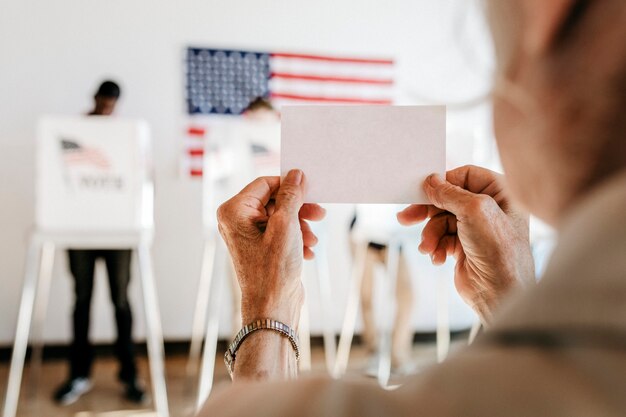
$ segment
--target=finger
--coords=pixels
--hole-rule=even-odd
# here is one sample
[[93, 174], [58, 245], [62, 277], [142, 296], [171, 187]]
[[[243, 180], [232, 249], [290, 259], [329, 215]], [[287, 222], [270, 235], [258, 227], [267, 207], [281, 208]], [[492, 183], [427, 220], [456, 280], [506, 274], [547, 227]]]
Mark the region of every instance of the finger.
[[271, 198], [278, 190], [280, 185], [280, 177], [276, 176], [269, 177], [259, 177], [245, 187], [238, 195], [241, 196], [254, 198], [260, 201], [263, 206], [267, 205]]
[[216, 214], [218, 223], [224, 232], [228, 230], [235, 230], [252, 236], [258, 234], [258, 232], [264, 230], [268, 219], [265, 209], [260, 200], [256, 197], [252, 197], [239, 194], [219, 206]]
[[446, 172], [446, 180], [452, 184], [467, 190], [473, 193], [479, 193], [494, 196], [502, 190], [502, 175], [490, 170], [484, 168], [471, 165], [467, 165]]
[[306, 221], [302, 220], [300, 220], [303, 242], [304, 246], [309, 247], [313, 247], [318, 243], [318, 239], [316, 235], [311, 231], [310, 226]]
[[437, 247], [434, 251], [431, 256], [432, 263], [435, 265], [441, 265], [445, 263], [447, 259], [447, 257], [453, 249], [454, 243], [454, 236], [448, 236], [443, 237], [440, 241]]
[[422, 241], [419, 246], [420, 253], [433, 253], [439, 244], [440, 240], [449, 233], [456, 233], [456, 221], [453, 215], [446, 213], [442, 213], [432, 218], [428, 223], [427, 223], [422, 232]]
[[282, 181], [276, 195], [276, 210], [277, 212], [281, 211], [291, 216], [297, 216], [303, 204], [304, 190], [304, 173], [300, 170], [290, 170]]
[[318, 204], [307, 203], [302, 206], [299, 213], [299, 218], [312, 221], [318, 221], [323, 219], [326, 214], [326, 210]]
[[441, 249], [436, 249], [431, 255], [431, 260], [432, 264], [437, 266], [445, 263], [447, 258], [446, 251]]
[[309, 260], [313, 260], [315, 257], [315, 255], [313, 251], [309, 248], [305, 246], [303, 249], [303, 255], [304, 259]]
[[266, 206], [266, 208], [267, 216], [269, 217], [273, 215], [275, 211], [275, 202], [274, 200], [270, 200]]
[[397, 213], [397, 218], [401, 225], [412, 225], [421, 222], [427, 218], [428, 212], [428, 205], [410, 205], [401, 211]]
[[312, 248], [313, 247], [317, 245], [318, 241], [318, 240], [317, 236], [313, 233], [309, 231], [303, 231], [302, 235], [303, 241], [304, 246]]
[[471, 165], [466, 165], [447, 172], [446, 176], [446, 180], [452, 184], [456, 185], [473, 193], [484, 194], [492, 197], [501, 208], [506, 211], [519, 212], [515, 207], [511, 207], [510, 200], [504, 185], [504, 176], [498, 173], [484, 168]]
[[459, 217], [465, 217], [466, 213], [471, 202], [477, 195], [470, 192], [458, 186], [452, 184], [444, 180], [438, 174], [433, 174], [428, 177], [424, 184], [424, 190], [433, 205], [443, 210], [449, 211]]
[[400, 223], [407, 226], [419, 223], [427, 218], [431, 218], [444, 211], [432, 205], [410, 205], [401, 211], [397, 214], [397, 218]]

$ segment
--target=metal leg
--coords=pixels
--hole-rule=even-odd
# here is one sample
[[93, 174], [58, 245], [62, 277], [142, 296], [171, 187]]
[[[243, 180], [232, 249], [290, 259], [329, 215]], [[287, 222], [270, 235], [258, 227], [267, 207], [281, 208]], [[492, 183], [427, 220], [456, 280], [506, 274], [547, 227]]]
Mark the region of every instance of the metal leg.
[[4, 406], [3, 417], [15, 417], [18, 403], [23, 369], [29, 334], [37, 285], [37, 271], [39, 267], [41, 254], [41, 247], [39, 242], [35, 238], [31, 238], [26, 259], [25, 274], [19, 311], [16, 329], [16, 334], [13, 348], [8, 380], [7, 391]]
[[310, 334], [310, 328], [308, 300], [308, 297], [305, 297], [305, 301], [302, 307], [301, 312], [299, 327], [300, 352], [299, 367], [299, 371], [305, 372], [311, 370], [311, 357]]
[[474, 341], [476, 337], [477, 336], [482, 324], [481, 324], [480, 320], [477, 319], [473, 324], [471, 328], [468, 340], [468, 345], [471, 345]]
[[450, 336], [448, 302], [448, 284], [446, 271], [444, 268], [437, 280], [437, 329], [436, 333], [437, 341], [437, 361], [440, 363], [444, 361], [448, 353], [450, 345]]
[[326, 248], [326, 234], [321, 234], [316, 250], [316, 258], [315, 262], [320, 299], [323, 325], [323, 334], [326, 366], [329, 374], [332, 374], [336, 359], [336, 344], [335, 335], [333, 327], [332, 306], [333, 306], [330, 279], [328, 260], [328, 254]]
[[[215, 278], [211, 280], [211, 297], [209, 301], [209, 309], [205, 337], [205, 341], [199, 380], [199, 387], [196, 405], [196, 409], [199, 410], [206, 400], [211, 392], [214, 380], [214, 374], [218, 336], [219, 315], [221, 303], [223, 282], [227, 279], [226, 275], [227, 273], [226, 262], [229, 258], [224, 243], [220, 241], [216, 244], [214, 268], [211, 276]], [[221, 271], [223, 275], [217, 277], [215, 271]]]
[[186, 369], [187, 376], [197, 376], [204, 335], [211, 285], [215, 259], [216, 245], [216, 241], [217, 237], [215, 233], [211, 233], [207, 238], [204, 244], [204, 249], [195, 310], [194, 314], [189, 356]]
[[390, 241], [387, 248], [386, 273], [383, 295], [388, 302], [387, 307], [381, 317], [379, 328], [379, 358], [377, 377], [379, 385], [384, 388], [388, 386], [391, 370], [392, 332], [396, 309], [395, 290], [399, 265], [399, 260], [400, 246], [398, 242]]
[[34, 397], [37, 391], [38, 381], [41, 369], [43, 345], [43, 328], [49, 300], [49, 293], [53, 270], [55, 250], [55, 243], [48, 241], [42, 244], [41, 255], [41, 262], [40, 266], [31, 327], [31, 340], [30, 375], [28, 387], [29, 392], [29, 396]]
[[169, 412], [165, 378], [162, 328], [157, 295], [154, 279], [150, 249], [148, 243], [142, 242], [138, 246], [136, 251], [143, 293], [147, 333], [147, 343], [154, 401], [157, 414], [161, 417], [169, 417]]
[[368, 243], [364, 241], [359, 243], [352, 268], [350, 288], [346, 305], [346, 310], [337, 352], [333, 375], [334, 378], [338, 378], [346, 372], [352, 340], [354, 333], [359, 305], [361, 286], [368, 247]]

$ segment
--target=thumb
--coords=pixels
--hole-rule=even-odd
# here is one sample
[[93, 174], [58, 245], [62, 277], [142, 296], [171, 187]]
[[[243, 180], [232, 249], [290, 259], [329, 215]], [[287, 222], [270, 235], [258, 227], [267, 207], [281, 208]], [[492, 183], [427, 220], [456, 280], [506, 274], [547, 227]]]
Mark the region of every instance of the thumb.
[[450, 183], [443, 179], [438, 174], [433, 174], [428, 177], [424, 184], [424, 191], [434, 206], [452, 213], [458, 217], [464, 215], [468, 208], [470, 201], [476, 197], [476, 195], [460, 187]]
[[300, 170], [290, 170], [281, 183], [275, 199], [276, 207], [276, 212], [283, 212], [297, 216], [303, 204], [304, 194], [304, 173]]

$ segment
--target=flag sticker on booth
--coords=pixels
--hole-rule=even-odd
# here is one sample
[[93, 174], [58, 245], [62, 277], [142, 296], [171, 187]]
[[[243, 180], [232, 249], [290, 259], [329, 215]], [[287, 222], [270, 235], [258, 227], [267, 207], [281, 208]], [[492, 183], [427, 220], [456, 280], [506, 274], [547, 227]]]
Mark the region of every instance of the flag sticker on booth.
[[105, 170], [111, 167], [110, 161], [104, 153], [98, 149], [84, 146], [83, 146], [77, 141], [63, 138], [60, 140], [64, 163], [68, 167], [83, 165], [89, 166]]
[[124, 186], [124, 181], [120, 175], [112, 171], [112, 164], [110, 159], [101, 149], [85, 145], [76, 139], [60, 138], [59, 141], [61, 150], [64, 182], [73, 192], [79, 189], [97, 191], [121, 191]]

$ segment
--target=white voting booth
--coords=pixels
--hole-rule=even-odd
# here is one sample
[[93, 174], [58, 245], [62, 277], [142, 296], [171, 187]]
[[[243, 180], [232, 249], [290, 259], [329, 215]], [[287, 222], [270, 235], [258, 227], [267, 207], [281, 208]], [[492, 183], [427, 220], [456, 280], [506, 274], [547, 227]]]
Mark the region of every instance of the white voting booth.
[[150, 162], [150, 134], [148, 125], [144, 121], [93, 116], [77, 117], [45, 117], [40, 121], [37, 134], [36, 159], [35, 227], [30, 238], [26, 262], [24, 282], [3, 417], [15, 417], [28, 339], [31, 332], [34, 357], [40, 357], [42, 341], [42, 328], [46, 312], [55, 252], [60, 248], [93, 249], [133, 249], [141, 283], [145, 312], [150, 369], [155, 407], [161, 417], [169, 416], [164, 374], [162, 329], [152, 266], [151, 247], [153, 236], [153, 187]]
[[[217, 230], [216, 215], [217, 206], [235, 194], [256, 177], [280, 174], [280, 124], [278, 120], [248, 120], [244, 118], [213, 119], [210, 130], [211, 135], [205, 146], [203, 188], [205, 239], [201, 272], [198, 288], [198, 294], [194, 316], [188, 373], [193, 374], [201, 361], [197, 405], [201, 406], [208, 396], [212, 388], [218, 332], [219, 312], [227, 273], [231, 262], [224, 244]], [[312, 224], [319, 238], [319, 243], [316, 248], [315, 274], [324, 313], [329, 314], [331, 294], [325, 243], [325, 231]], [[300, 368], [306, 370], [310, 368], [310, 353], [308, 323], [308, 309], [304, 306], [300, 326], [300, 339], [302, 350]], [[329, 317], [324, 317], [324, 343], [328, 371], [332, 371], [336, 351], [334, 334]], [[204, 350], [200, 349], [204, 340]]]

